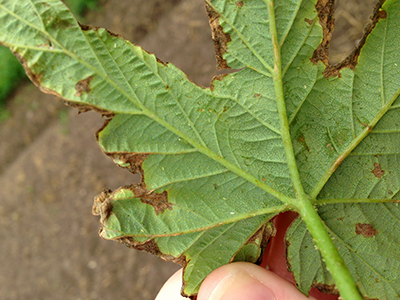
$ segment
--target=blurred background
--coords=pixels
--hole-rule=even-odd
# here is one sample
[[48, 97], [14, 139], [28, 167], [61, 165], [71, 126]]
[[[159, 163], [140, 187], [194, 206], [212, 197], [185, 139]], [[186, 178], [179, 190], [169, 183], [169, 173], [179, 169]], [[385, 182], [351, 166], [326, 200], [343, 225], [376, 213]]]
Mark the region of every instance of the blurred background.
[[[164, 282], [179, 267], [145, 253], [130, 249], [118, 243], [103, 240], [98, 236], [99, 220], [91, 214], [93, 198], [105, 188], [115, 189], [138, 180], [136, 176], [114, 165], [100, 150], [95, 140], [94, 134], [103, 122], [98, 114], [91, 112], [78, 115], [76, 109], [66, 107], [53, 96], [43, 94], [27, 80], [21, 67], [8, 49], [0, 47], [0, 267], [0, 299], [9, 300], [26, 299], [72, 299], [76, 300], [97, 299], [119, 299], [152, 300]], [[213, 44], [203, 0], [65, 0], [67, 4], [82, 23], [106, 28], [156, 54], [161, 60], [171, 62], [186, 72], [189, 78], [199, 85], [208, 86], [216, 71]], [[372, 11], [375, 0], [342, 0], [337, 2], [335, 17], [337, 21], [330, 53], [331, 61], [336, 63], [349, 54], [359, 39]]]

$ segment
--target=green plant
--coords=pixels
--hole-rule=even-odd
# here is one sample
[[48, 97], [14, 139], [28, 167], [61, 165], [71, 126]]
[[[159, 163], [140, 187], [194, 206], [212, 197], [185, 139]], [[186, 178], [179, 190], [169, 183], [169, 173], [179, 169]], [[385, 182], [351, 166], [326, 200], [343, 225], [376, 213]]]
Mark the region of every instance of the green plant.
[[101, 236], [182, 264], [184, 268], [185, 295], [194, 295], [207, 274], [214, 269], [235, 259], [255, 262], [261, 254], [264, 242], [273, 231], [269, 222], [278, 213], [290, 210], [298, 212], [300, 216], [291, 226], [287, 234], [287, 258], [300, 290], [307, 294], [313, 284], [327, 287], [335, 284], [343, 299], [394, 299], [400, 296], [399, 202], [400, 198], [400, 53], [397, 49], [400, 38], [400, 1], [388, 0], [376, 9], [359, 47], [344, 61], [334, 66], [329, 65], [328, 52], [333, 22], [333, 1], [242, 0], [206, 0], [219, 67], [239, 69], [236, 73], [215, 77], [210, 88], [200, 88], [189, 81], [183, 73], [171, 64], [165, 64], [152, 55], [107, 30], [78, 24], [59, 0], [0, 0], [0, 42], [9, 47], [22, 62], [29, 77], [44, 92], [55, 94], [84, 111], [94, 108], [108, 119], [97, 135], [101, 148], [120, 166], [142, 174], [142, 183], [102, 193], [95, 201], [94, 212], [101, 215]]
[[6, 98], [11, 91], [16, 85], [19, 81], [24, 75], [24, 71], [18, 61], [9, 49], [0, 45], [0, 112], [1, 110]]
[[78, 15], [82, 17], [87, 10], [94, 10], [98, 5], [98, 0], [65, 0], [66, 5], [69, 7], [73, 14]]

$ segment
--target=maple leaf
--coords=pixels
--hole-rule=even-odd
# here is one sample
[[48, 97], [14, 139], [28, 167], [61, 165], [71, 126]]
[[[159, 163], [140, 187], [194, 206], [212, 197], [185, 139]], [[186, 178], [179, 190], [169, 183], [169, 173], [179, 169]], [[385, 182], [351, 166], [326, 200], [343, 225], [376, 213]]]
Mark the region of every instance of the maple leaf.
[[400, 295], [399, 210], [396, 203], [400, 200], [400, 81], [398, 44], [400, 35], [400, 2], [392, 0], [378, 6], [359, 46], [347, 59], [335, 66], [329, 65], [328, 52], [333, 23], [333, 1], [269, 0], [236, 1], [206, 0], [219, 67], [238, 69], [235, 73], [214, 77], [210, 88], [197, 87], [180, 70], [107, 30], [77, 23], [67, 8], [59, 0], [0, 0], [0, 42], [9, 47], [20, 60], [32, 81], [44, 92], [57, 95], [83, 111], [94, 108], [108, 118], [97, 136], [101, 148], [120, 166], [142, 175], [142, 182], [111, 191], [106, 190], [96, 198], [93, 211], [101, 216], [101, 236], [182, 264], [185, 295], [195, 295], [205, 277], [214, 269], [235, 260], [257, 262], [274, 228], [268, 222], [278, 214], [292, 209], [301, 215], [291, 226], [286, 237], [289, 264], [300, 290], [307, 294], [312, 285], [326, 289], [335, 285], [344, 299], [361, 299], [358, 289], [365, 298], [394, 299]]

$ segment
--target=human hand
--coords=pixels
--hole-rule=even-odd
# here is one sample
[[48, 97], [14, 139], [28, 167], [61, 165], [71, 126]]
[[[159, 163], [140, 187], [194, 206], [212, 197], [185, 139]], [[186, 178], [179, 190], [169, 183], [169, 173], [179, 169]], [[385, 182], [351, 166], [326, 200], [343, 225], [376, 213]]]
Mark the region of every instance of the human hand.
[[[197, 300], [296, 300], [316, 300], [313, 297], [308, 298], [296, 289], [296, 287], [288, 281], [280, 277], [274, 273], [264, 268], [250, 263], [239, 262], [226, 265], [219, 268], [212, 272], [205, 280], [201, 286]], [[188, 300], [180, 295], [180, 290], [182, 283], [181, 274], [181, 270], [173, 275], [165, 284], [155, 300]]]
[[[338, 296], [325, 295], [313, 289], [309, 298], [297, 290], [293, 283], [293, 276], [287, 271], [286, 266], [284, 236], [287, 228], [296, 216], [294, 213], [287, 213], [279, 216], [274, 221], [278, 234], [272, 238], [266, 250], [263, 261], [262, 267], [249, 263], [239, 262], [226, 265], [215, 270], [207, 276], [200, 289], [197, 300], [267, 300], [271, 299], [276, 300], [335, 300]], [[155, 300], [188, 300], [180, 295], [180, 291], [182, 284], [182, 271], [180, 270], [173, 275], [166, 283], [160, 291]], [[269, 271], [264, 267], [269, 266]]]

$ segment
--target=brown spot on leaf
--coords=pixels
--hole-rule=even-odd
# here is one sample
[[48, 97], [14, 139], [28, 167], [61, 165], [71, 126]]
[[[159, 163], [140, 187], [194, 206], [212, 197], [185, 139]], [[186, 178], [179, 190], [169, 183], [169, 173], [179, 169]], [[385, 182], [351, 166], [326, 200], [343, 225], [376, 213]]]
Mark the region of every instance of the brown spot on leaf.
[[325, 294], [339, 295], [339, 292], [335, 285], [330, 285], [319, 283], [314, 284], [312, 285], [321, 292]]
[[358, 223], [357, 223], [355, 228], [356, 234], [360, 235], [360, 234], [367, 238], [368, 237], [373, 237], [377, 234], [379, 233], [371, 224], [363, 223], [364, 224]]
[[230, 35], [225, 33], [222, 27], [219, 22], [219, 15], [211, 6], [206, 3], [206, 9], [208, 14], [209, 22], [212, 32], [212, 36], [214, 43], [217, 61], [217, 69], [228, 69], [230, 68], [227, 63], [223, 56], [227, 52], [228, 48], [227, 44], [231, 41]]
[[243, 7], [244, 4], [243, 1], [237, 1], [236, 4], [239, 8]]
[[92, 82], [93, 76], [90, 76], [82, 80], [78, 81], [78, 82], [75, 86], [76, 92], [74, 96], [80, 97], [84, 92], [87, 93], [91, 92], [90, 85], [91, 80]]
[[157, 215], [164, 212], [166, 210], [172, 210], [173, 206], [172, 204], [168, 202], [168, 196], [166, 191], [160, 194], [161, 193], [155, 193], [154, 191], [146, 190], [145, 185], [142, 181], [141, 183], [129, 186], [129, 189], [134, 193], [135, 197], [140, 199], [142, 203], [148, 204], [154, 207], [155, 211]]
[[385, 173], [385, 171], [381, 169], [381, 167], [378, 163], [374, 163], [374, 170], [373, 168], [372, 172], [376, 178], [377, 177], [378, 179], [382, 179], [381, 178]]
[[311, 20], [307, 18], [304, 19], [306, 23], [307, 22], [310, 26], [311, 25], [313, 24], [313, 20]]
[[255, 97], [260, 98], [263, 96], [261, 94], [257, 93], [253, 95]]
[[309, 148], [305, 139], [304, 136], [300, 135], [298, 139], [298, 140], [304, 147], [306, 151], [310, 152], [310, 148]]

